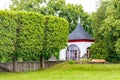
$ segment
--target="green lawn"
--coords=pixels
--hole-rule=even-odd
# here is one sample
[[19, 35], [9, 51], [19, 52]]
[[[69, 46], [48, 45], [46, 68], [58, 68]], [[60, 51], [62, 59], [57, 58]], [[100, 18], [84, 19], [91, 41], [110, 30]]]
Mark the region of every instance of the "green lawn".
[[0, 80], [120, 80], [120, 64], [70, 64], [67, 62], [59, 64], [47, 69], [36, 71], [30, 72], [14, 73], [0, 73]]

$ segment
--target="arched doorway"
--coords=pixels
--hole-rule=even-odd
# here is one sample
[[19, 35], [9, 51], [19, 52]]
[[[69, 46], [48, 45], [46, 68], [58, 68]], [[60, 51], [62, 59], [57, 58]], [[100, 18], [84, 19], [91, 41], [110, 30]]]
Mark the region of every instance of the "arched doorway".
[[68, 47], [66, 51], [66, 60], [79, 60], [80, 58], [80, 50], [78, 46], [74, 44], [72, 44], [69, 46]]

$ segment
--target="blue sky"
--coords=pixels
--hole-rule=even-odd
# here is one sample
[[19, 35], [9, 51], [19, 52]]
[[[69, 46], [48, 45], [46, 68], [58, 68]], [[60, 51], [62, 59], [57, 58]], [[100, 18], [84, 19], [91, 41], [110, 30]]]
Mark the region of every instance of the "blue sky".
[[[80, 4], [84, 7], [83, 8], [85, 11], [90, 13], [96, 11], [96, 8], [97, 10], [99, 0], [66, 0], [67, 3], [76, 4]], [[7, 8], [8, 10], [9, 6], [10, 2], [11, 4], [10, 0], [0, 0], [0, 9], [4, 9]]]

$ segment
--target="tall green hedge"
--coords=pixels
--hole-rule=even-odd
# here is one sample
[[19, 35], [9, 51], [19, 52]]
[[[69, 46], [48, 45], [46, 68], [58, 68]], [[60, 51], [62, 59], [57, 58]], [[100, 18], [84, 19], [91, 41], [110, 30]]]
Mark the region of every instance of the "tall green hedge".
[[15, 32], [17, 25], [16, 21], [14, 19], [14, 13], [11, 12], [11, 13], [4, 11], [0, 11], [0, 61], [3, 61], [8, 60], [12, 57], [8, 57], [13, 53], [14, 49], [15, 37]]
[[68, 27], [68, 23], [65, 19], [53, 16], [46, 16], [45, 30], [44, 39], [44, 47], [43, 45], [44, 50], [44, 54], [49, 57], [53, 54], [57, 56], [60, 49], [66, 48], [64, 47], [67, 46], [68, 36], [68, 32], [69, 34], [68, 29], [69, 31]]
[[38, 56], [42, 51], [43, 42], [44, 34], [44, 27], [45, 19], [43, 15], [34, 13], [20, 12], [12, 12], [0, 11], [0, 56], [3, 61], [6, 59], [9, 61], [8, 58], [11, 58], [11, 61], [14, 56], [17, 56], [15, 57], [19, 58], [26, 60], [33, 59], [36, 57], [40, 57]]
[[43, 42], [44, 34], [44, 25], [45, 19], [43, 15], [34, 13], [18, 12], [17, 14], [16, 12], [17, 19], [16, 19], [18, 26], [17, 25], [18, 32], [15, 33], [19, 36], [16, 36], [17, 41], [16, 44], [18, 48], [16, 52], [17, 52], [17, 55], [21, 56], [24, 60], [35, 59], [35, 57], [39, 57], [39, 54], [41, 54]]
[[28, 12], [16, 12], [0, 11], [0, 59], [1, 59], [0, 61], [11, 61], [13, 57], [17, 57], [15, 58], [26, 61], [27, 60], [38, 60], [40, 54], [45, 54], [45, 56], [52, 55], [50, 54], [55, 54], [56, 52], [60, 52], [58, 51], [63, 48], [67, 45], [68, 35], [68, 22], [62, 18], [57, 17], [53, 16], [47, 16], [47, 17], [40, 14]]

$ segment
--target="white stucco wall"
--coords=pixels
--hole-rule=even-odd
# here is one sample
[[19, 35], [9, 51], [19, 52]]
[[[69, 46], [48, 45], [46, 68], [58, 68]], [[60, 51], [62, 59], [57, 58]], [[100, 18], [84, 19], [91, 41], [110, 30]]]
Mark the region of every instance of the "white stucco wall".
[[79, 47], [80, 51], [80, 57], [81, 57], [87, 52], [87, 48], [90, 47], [93, 42], [71, 42], [67, 44], [69, 45], [68, 46], [72, 44], [75, 44]]
[[65, 61], [66, 59], [66, 49], [63, 49], [59, 51], [59, 60]]
[[[69, 41], [68, 46], [72, 44], [74, 44], [78, 46], [80, 50], [80, 57], [81, 57], [87, 52], [87, 48], [91, 46], [92, 43], [93, 45], [93, 42], [70, 42]], [[59, 60], [66, 60], [66, 49], [62, 49], [61, 51], [60, 49], [59, 56]]]

